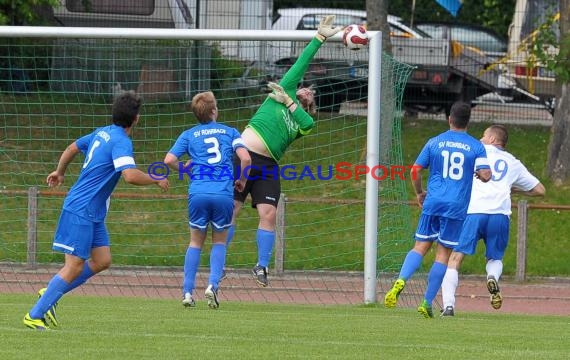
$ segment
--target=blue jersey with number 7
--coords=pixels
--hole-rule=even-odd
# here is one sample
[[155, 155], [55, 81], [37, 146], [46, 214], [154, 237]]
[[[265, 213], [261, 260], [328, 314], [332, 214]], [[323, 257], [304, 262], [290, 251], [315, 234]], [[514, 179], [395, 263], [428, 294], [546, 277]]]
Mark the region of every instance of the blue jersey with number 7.
[[428, 215], [441, 216], [453, 219], [461, 220], [465, 218], [469, 202], [475, 171], [490, 168], [484, 146], [480, 141], [463, 131], [449, 130], [429, 140], [420, 153], [415, 163], [430, 171], [427, 183], [426, 196], [421, 213]]
[[137, 167], [134, 160], [132, 142], [124, 128], [116, 125], [110, 125], [105, 127], [99, 128], [90, 134], [77, 139], [75, 143], [85, 156], [85, 158], [79, 178], [69, 191], [63, 205], [63, 209], [95, 222], [104, 221], [108, 210], [110, 197], [124, 169]]

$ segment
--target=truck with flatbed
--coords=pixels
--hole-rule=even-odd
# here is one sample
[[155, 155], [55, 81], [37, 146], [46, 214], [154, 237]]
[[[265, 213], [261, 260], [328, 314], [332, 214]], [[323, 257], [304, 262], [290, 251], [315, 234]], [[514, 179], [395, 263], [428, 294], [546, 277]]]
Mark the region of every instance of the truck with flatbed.
[[[479, 50], [451, 40], [430, 38], [421, 33], [402, 24], [398, 18], [389, 16], [388, 21], [391, 31], [392, 55], [395, 60], [414, 66], [405, 88], [404, 95], [404, 108], [409, 113], [449, 113], [452, 104], [459, 100], [470, 102], [480, 96], [492, 92], [501, 92], [501, 71], [499, 67], [492, 67], [493, 60]], [[304, 80], [305, 85], [313, 85], [316, 90], [319, 108], [337, 111], [343, 102], [363, 98], [367, 94], [368, 76], [367, 66], [368, 58], [367, 49], [359, 50], [357, 56], [338, 42], [327, 42], [319, 52], [310, 67]], [[316, 30], [320, 18], [327, 14], [337, 14], [337, 24], [344, 25], [353, 24], [360, 20], [365, 23], [366, 15], [365, 11], [333, 9], [280, 9], [281, 16], [290, 18], [287, 23], [278, 19], [272, 29], [283, 30], [287, 27], [300, 30]], [[271, 61], [273, 68], [273, 75], [276, 79], [291, 66], [304, 46], [303, 42], [279, 42], [272, 45], [274, 50]]]

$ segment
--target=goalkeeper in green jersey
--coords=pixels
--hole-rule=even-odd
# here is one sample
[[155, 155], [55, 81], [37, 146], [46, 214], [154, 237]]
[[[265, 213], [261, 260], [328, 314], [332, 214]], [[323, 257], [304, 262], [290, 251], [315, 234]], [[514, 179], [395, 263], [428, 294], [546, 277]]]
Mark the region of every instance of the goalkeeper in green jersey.
[[273, 91], [263, 103], [248, 124], [242, 134], [242, 138], [250, 153], [252, 161], [250, 173], [243, 192], [234, 192], [234, 211], [232, 224], [228, 233], [227, 244], [229, 245], [235, 230], [235, 221], [248, 194], [251, 194], [253, 208], [257, 209], [260, 219], [257, 232], [258, 261], [253, 270], [253, 275], [259, 286], [264, 287], [268, 285], [267, 275], [275, 238], [276, 209], [281, 192], [279, 162], [286, 150], [293, 141], [309, 133], [315, 124], [312, 115], [315, 111], [314, 92], [309, 88], [297, 88], [313, 58], [325, 40], [343, 29], [333, 26], [335, 15], [324, 16], [319, 25], [317, 34], [308, 44], [293, 65], [285, 74], [279, 84], [272, 83], [268, 85]]

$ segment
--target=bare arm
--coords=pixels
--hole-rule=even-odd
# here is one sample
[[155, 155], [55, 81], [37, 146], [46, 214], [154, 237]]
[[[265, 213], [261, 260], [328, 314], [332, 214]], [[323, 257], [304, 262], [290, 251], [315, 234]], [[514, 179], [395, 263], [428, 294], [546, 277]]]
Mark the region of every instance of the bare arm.
[[179, 170], [178, 165], [178, 157], [171, 153], [167, 153], [163, 161], [167, 166], [173, 170], [177, 171]]
[[[241, 192], [245, 189], [245, 184], [249, 175], [250, 170], [249, 166], [251, 166], [251, 158], [247, 149], [243, 147], [239, 147], [236, 151], [236, 153], [240, 159], [241, 165], [240, 169], [242, 169], [240, 174], [240, 178], [235, 181], [235, 187], [237, 191]], [[247, 168], [247, 174], [245, 169]]]
[[418, 204], [420, 207], [422, 206], [426, 196], [426, 193], [423, 188], [421, 171], [423, 167], [415, 163], [411, 168], [410, 173], [411, 180], [414, 190]]
[[129, 168], [122, 171], [122, 175], [126, 182], [133, 185], [142, 186], [148, 185], [155, 184], [160, 187], [163, 191], [167, 191], [169, 187], [168, 179], [164, 178], [165, 179], [153, 179], [152, 177], [136, 168]]
[[492, 175], [492, 173], [490, 169], [481, 169], [476, 171], [476, 177], [480, 180], [485, 183], [489, 181], [491, 179]]
[[77, 154], [81, 152], [76, 143], [77, 142], [72, 142], [63, 152], [60, 157], [56, 170], [49, 174], [47, 178], [47, 184], [51, 187], [55, 187], [61, 185], [64, 181], [64, 177], [66, 170], [68, 166]]
[[538, 183], [535, 187], [528, 191], [524, 191], [520, 189], [513, 187], [512, 190], [513, 193], [519, 193], [528, 196], [545, 196], [545, 192], [546, 192], [544, 185], [542, 183]]

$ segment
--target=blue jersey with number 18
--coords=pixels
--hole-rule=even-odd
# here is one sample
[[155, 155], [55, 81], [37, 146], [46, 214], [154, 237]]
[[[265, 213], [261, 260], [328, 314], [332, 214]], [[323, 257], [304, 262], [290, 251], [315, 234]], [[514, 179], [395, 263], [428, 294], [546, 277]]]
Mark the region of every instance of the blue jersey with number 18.
[[192, 164], [182, 167], [181, 175], [190, 177], [189, 194], [207, 193], [233, 196], [234, 175], [233, 170], [233, 154], [238, 147], [246, 148], [237, 129], [213, 121], [207, 124], [201, 124], [185, 131], [181, 134], [169, 152], [179, 158], [185, 154], [189, 156]]
[[110, 196], [119, 180], [123, 170], [136, 167], [133, 155], [132, 142], [124, 128], [115, 125], [111, 125], [97, 129], [93, 132], [76, 140], [76, 145], [86, 157], [85, 158], [79, 178], [69, 191], [62, 208], [94, 222], [100, 222], [104, 220], [108, 211]]
[[449, 130], [433, 138], [429, 139], [416, 160], [416, 164], [430, 170], [427, 185], [427, 193], [421, 213], [428, 215], [441, 216], [453, 219], [461, 220], [465, 218], [470, 197], [475, 171], [482, 169], [490, 169], [485, 149], [481, 142], [465, 132]]

